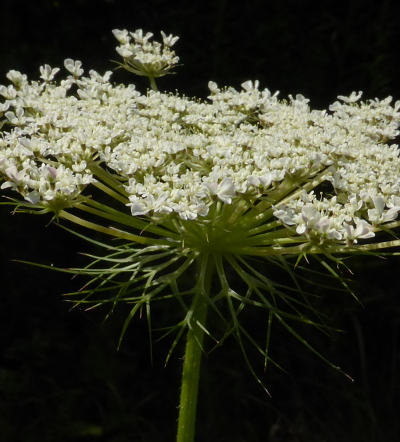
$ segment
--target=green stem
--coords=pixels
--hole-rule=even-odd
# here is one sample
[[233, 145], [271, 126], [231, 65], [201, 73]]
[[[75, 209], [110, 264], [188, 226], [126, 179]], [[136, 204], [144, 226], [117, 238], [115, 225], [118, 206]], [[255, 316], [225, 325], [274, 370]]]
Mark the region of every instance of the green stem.
[[99, 181], [93, 183], [93, 185], [116, 200], [120, 202], [125, 205], [129, 203], [129, 199], [124, 197], [118, 193], [108, 187], [104, 184]]
[[103, 167], [101, 167], [99, 163], [95, 161], [89, 163], [89, 168], [96, 177], [106, 184], [112, 189], [116, 192], [120, 194], [125, 199], [120, 202], [126, 203], [128, 199], [128, 194], [125, 190], [123, 186], [123, 182], [119, 181], [113, 176], [111, 172], [106, 171]]
[[82, 226], [83, 227], [109, 235], [122, 239], [125, 239], [137, 243], [147, 245], [170, 245], [169, 241], [140, 236], [114, 228], [110, 227], [106, 227], [86, 220], [82, 218], [76, 216], [64, 210], [59, 212], [58, 217], [69, 220], [69, 221]]
[[198, 289], [190, 311], [191, 315], [191, 322], [187, 334], [182, 376], [177, 436], [177, 442], [194, 442], [197, 404], [200, 375], [200, 370], [203, 340], [205, 331], [204, 330], [207, 315], [208, 301], [208, 297], [210, 296], [211, 282], [215, 264], [211, 256], [206, 254], [199, 257], [199, 279], [197, 285]]
[[150, 84], [152, 90], [157, 92], [158, 90], [158, 88], [154, 77], [150, 76], [147, 78], [149, 78]]

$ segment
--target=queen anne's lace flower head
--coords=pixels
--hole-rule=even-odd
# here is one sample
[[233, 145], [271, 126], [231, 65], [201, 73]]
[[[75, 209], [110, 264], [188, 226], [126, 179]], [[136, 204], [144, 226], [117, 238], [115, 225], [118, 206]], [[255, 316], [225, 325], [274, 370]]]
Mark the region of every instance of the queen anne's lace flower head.
[[[149, 77], [151, 89], [142, 95], [133, 85], [119, 85], [111, 82], [111, 72], [84, 71], [80, 60], [65, 59], [64, 76], [58, 67], [40, 66], [40, 81], [29, 81], [26, 75], [14, 70], [6, 75], [11, 84], [0, 86], [0, 175], [2, 191], [23, 197], [11, 199], [17, 210], [39, 213], [52, 212], [57, 218], [120, 240], [112, 244], [85, 238], [108, 251], [106, 256], [91, 255], [93, 260], [87, 267], [69, 271], [91, 278], [81, 291], [85, 301], [95, 293], [95, 306], [124, 301], [134, 304], [123, 330], [137, 311], [144, 309], [149, 316], [151, 300], [178, 298], [185, 316], [171, 331], [178, 330], [173, 348], [186, 327], [188, 331], [186, 349], [200, 354], [203, 333], [213, 337], [205, 320], [208, 305], [218, 315], [218, 331], [226, 326], [218, 343], [234, 332], [242, 347], [241, 332], [269, 360], [268, 346], [263, 350], [240, 325], [238, 315], [249, 306], [260, 307], [268, 316], [267, 343], [273, 317], [297, 338], [313, 349], [287, 322], [291, 319], [320, 327], [320, 315], [316, 322], [308, 318], [309, 312], [316, 312], [311, 302], [296, 299], [296, 290], [306, 297], [285, 256], [300, 258], [313, 255], [348, 289], [347, 284], [320, 254], [341, 264], [341, 254], [368, 252], [400, 245], [400, 240], [385, 241], [374, 237], [390, 232], [400, 225], [400, 168], [399, 147], [393, 142], [399, 134], [400, 101], [392, 103], [392, 97], [361, 101], [361, 91], [340, 97], [325, 110], [313, 110], [309, 100], [299, 93], [280, 100], [277, 94], [261, 88], [258, 80], [244, 82], [239, 90], [209, 82], [210, 95], [207, 100], [194, 99], [174, 93], [158, 92], [155, 79], [171, 72], [179, 60], [172, 48], [179, 38], [161, 31], [162, 43], [152, 40], [153, 34], [139, 31], [114, 30], [123, 67], [136, 74]], [[289, 272], [294, 285], [274, 281], [271, 274], [276, 266]], [[193, 364], [184, 364], [183, 378], [188, 379], [185, 373]], [[249, 260], [248, 256], [264, 256], [265, 260]]]
[[[0, 142], [0, 171], [4, 181], [2, 187], [15, 189], [30, 203], [52, 209], [74, 205], [85, 188], [96, 181], [95, 167], [100, 165], [117, 174], [132, 216], [147, 216], [158, 220], [166, 216], [176, 216], [183, 221], [204, 220], [214, 216], [216, 205], [241, 207], [243, 217], [253, 212], [264, 221], [274, 216], [289, 235], [314, 244], [350, 244], [373, 237], [379, 227], [396, 219], [400, 210], [400, 164], [398, 146], [389, 142], [399, 134], [400, 102], [391, 104], [391, 97], [360, 102], [361, 92], [339, 97], [327, 110], [312, 110], [308, 100], [300, 94], [281, 101], [267, 89], [261, 90], [258, 81], [246, 81], [239, 91], [231, 87], [221, 89], [213, 82], [209, 82], [210, 94], [208, 101], [195, 100], [175, 94], [150, 91], [143, 95], [132, 86], [110, 84], [111, 71], [102, 75], [92, 70], [85, 77], [81, 61], [66, 59], [64, 65], [69, 74], [66, 79], [54, 82], [59, 69], [47, 65], [40, 67], [41, 81], [28, 82], [26, 75], [11, 70], [7, 76], [13, 84], [0, 87], [0, 112], [3, 129]], [[120, 44], [117, 50], [134, 73], [156, 77], [166, 74], [179, 60], [171, 49], [178, 37], [162, 33], [163, 43], [151, 41], [152, 34], [138, 31], [113, 30]], [[77, 93], [70, 93], [74, 84]]]

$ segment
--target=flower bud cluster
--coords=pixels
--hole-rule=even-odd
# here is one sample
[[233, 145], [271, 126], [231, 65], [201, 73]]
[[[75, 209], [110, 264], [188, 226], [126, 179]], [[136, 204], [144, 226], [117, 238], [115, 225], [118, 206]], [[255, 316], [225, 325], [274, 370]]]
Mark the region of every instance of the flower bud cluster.
[[[263, 202], [292, 234], [320, 244], [327, 242], [346, 244], [373, 237], [379, 226], [396, 219], [400, 210], [400, 163], [398, 146], [389, 142], [399, 134], [400, 102], [391, 104], [391, 97], [360, 102], [361, 93], [353, 93], [348, 97], [341, 96], [326, 110], [312, 110], [307, 99], [300, 94], [282, 101], [267, 89], [260, 90], [258, 82], [245, 81], [239, 91], [231, 87], [222, 89], [211, 81], [209, 101], [194, 100], [183, 96], [152, 91], [140, 95], [133, 85], [114, 85], [110, 83], [111, 71], [102, 75], [92, 70], [85, 76], [80, 62], [67, 59], [64, 64], [69, 75], [58, 83], [53, 79], [59, 70], [46, 65], [40, 68], [41, 81], [29, 81], [25, 75], [12, 70], [7, 75], [12, 84], [0, 87], [0, 125], [4, 126], [0, 141], [0, 174], [3, 178], [2, 188], [16, 189], [29, 203], [48, 207], [73, 205], [87, 185], [95, 181], [91, 167], [95, 162], [118, 174], [128, 196], [127, 204], [133, 216], [159, 217], [176, 215], [185, 220], [205, 219], [216, 202], [232, 206], [243, 200], [250, 208]], [[114, 34], [121, 44], [117, 50], [135, 70], [156, 76], [174, 65], [178, 60], [170, 48], [178, 38], [163, 34], [164, 45], [150, 41], [151, 34], [115, 30]]]

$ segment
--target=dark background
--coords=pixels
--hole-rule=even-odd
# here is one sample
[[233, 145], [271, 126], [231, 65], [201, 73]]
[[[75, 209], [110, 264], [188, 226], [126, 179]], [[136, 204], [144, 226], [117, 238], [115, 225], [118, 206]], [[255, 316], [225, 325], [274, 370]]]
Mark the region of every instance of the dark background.
[[[33, 1], [3, 0], [1, 4], [0, 49], [0, 83], [8, 84], [4, 74], [14, 68], [38, 79], [38, 67], [45, 63], [60, 67], [65, 58], [81, 59], [85, 68], [102, 71], [114, 68], [110, 60], [117, 59], [112, 28], [172, 33], [181, 37], [175, 48], [183, 63], [176, 75], [159, 80], [160, 90], [177, 90], [191, 96], [206, 97], [208, 80], [238, 88], [244, 80], [259, 79], [262, 87], [281, 91], [281, 95], [303, 93], [317, 109], [326, 107], [339, 95], [362, 89], [367, 97], [400, 97], [399, 28], [399, 7], [396, 1], [278, 1], [215, 2], [85, 0]], [[132, 442], [166, 442], [174, 440], [182, 347], [164, 369], [164, 360], [171, 341], [154, 343], [154, 362], [150, 361], [148, 335], [145, 320], [137, 320], [130, 328], [120, 352], [115, 349], [126, 310], [124, 306], [104, 324], [104, 311], [71, 310], [61, 294], [78, 288], [80, 283], [63, 274], [45, 271], [9, 260], [22, 259], [68, 267], [86, 262], [77, 252], [88, 250], [88, 245], [39, 217], [9, 214], [10, 209], [2, 205], [0, 223], [2, 284], [0, 318], [0, 442]], [[323, 306], [332, 323], [343, 331], [327, 337], [314, 330], [301, 331], [327, 358], [339, 365], [356, 380], [352, 383], [323, 363], [277, 326], [270, 350], [288, 373], [272, 368], [263, 376], [262, 360], [253, 355], [254, 366], [273, 395], [268, 399], [251, 375], [234, 340], [205, 358], [199, 406], [198, 441], [241, 442], [395, 442], [400, 440], [400, 377], [398, 259], [363, 258], [352, 263], [354, 286], [363, 305], [357, 304], [349, 295], [326, 291]], [[134, 81], [141, 90], [147, 86], [143, 80], [118, 70], [113, 77], [118, 82]], [[262, 340], [265, 318], [256, 313], [247, 319]], [[162, 309], [154, 312], [163, 318]]]

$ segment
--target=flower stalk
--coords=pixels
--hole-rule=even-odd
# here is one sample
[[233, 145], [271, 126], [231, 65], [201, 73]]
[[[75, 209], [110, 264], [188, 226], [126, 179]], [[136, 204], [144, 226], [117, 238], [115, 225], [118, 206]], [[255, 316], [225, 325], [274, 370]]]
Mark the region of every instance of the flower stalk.
[[209, 299], [211, 296], [211, 283], [215, 268], [215, 264], [212, 256], [205, 254], [198, 257], [198, 275], [196, 293], [189, 313], [188, 324], [181, 382], [177, 437], [177, 442], [194, 442], [195, 436], [196, 417], [200, 375], [201, 361], [203, 350], [204, 330], [206, 322]]

